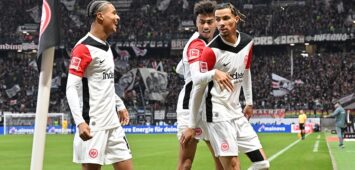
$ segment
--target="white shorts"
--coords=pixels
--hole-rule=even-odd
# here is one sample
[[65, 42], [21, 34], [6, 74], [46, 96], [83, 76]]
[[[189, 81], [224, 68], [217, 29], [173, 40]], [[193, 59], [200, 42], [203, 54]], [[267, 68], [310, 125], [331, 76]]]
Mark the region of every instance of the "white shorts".
[[[189, 123], [190, 119], [190, 114], [191, 114], [189, 110], [180, 110], [182, 111], [177, 111], [177, 130], [178, 128], [177, 136], [180, 141], [181, 136], [183, 131], [188, 128]], [[198, 115], [197, 119], [198, 121], [196, 127], [196, 134], [195, 139], [199, 140], [201, 139], [205, 140], [209, 140], [209, 138], [208, 136], [206, 122], [202, 120], [201, 115]]]
[[132, 158], [131, 152], [123, 129], [120, 125], [119, 127], [111, 129], [104, 130], [91, 132], [93, 138], [87, 141], [84, 141], [80, 138], [78, 129], [74, 139], [74, 143], [73, 162], [78, 163], [87, 163], [98, 164], [102, 165], [111, 164], [122, 161], [127, 160]]
[[247, 153], [262, 148], [260, 142], [256, 133], [248, 121], [244, 116], [240, 118], [235, 119], [228, 121], [207, 123], [208, 133], [209, 131], [210, 142], [214, 151], [216, 157], [221, 156], [238, 156], [238, 152]]

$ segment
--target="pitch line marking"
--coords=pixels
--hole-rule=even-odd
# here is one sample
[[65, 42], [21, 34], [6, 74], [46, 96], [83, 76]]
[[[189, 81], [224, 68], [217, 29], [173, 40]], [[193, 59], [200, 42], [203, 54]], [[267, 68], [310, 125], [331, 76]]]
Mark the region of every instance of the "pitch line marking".
[[319, 143], [320, 135], [318, 135], [317, 138], [317, 140], [313, 148], [313, 152], [318, 152]]
[[319, 142], [319, 140], [317, 140], [314, 146], [313, 151], [314, 152], [318, 152]]
[[[302, 140], [300, 139], [297, 140], [286, 147], [275, 154], [273, 155], [268, 159], [269, 161], [270, 162], [282, 154], [295, 145]], [[307, 134], [306, 137], [309, 135], [311, 134]]]
[[[329, 151], [330, 156], [333, 168], [333, 170], [337, 170], [337, 167], [336, 162], [331, 150], [331, 147], [329, 146], [329, 142], [326, 140], [327, 147]], [[325, 133], [324, 134], [325, 136]]]

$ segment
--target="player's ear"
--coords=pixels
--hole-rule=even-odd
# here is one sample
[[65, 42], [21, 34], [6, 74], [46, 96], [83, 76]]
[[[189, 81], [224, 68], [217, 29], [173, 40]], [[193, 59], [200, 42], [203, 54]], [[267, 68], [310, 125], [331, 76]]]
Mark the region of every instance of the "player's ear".
[[236, 24], [238, 24], [240, 20], [240, 17], [239, 16], [235, 16], [235, 20]]
[[102, 12], [98, 12], [96, 15], [97, 19], [101, 22], [104, 20], [103, 13]]

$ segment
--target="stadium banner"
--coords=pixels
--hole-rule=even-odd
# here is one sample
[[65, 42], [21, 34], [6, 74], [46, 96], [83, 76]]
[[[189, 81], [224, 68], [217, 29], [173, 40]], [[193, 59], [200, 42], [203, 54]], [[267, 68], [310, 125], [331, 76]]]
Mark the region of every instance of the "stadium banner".
[[253, 118], [284, 118], [285, 116], [285, 109], [253, 109]]
[[277, 97], [279, 96], [283, 96], [289, 93], [294, 87], [294, 83], [287, 79], [276, 74], [272, 73], [272, 85], [271, 85], [273, 90], [272, 93], [272, 95]]
[[[281, 125], [285, 125], [298, 124], [298, 118], [256, 118], [255, 119], [254, 114], [251, 119], [248, 121], [252, 124], [266, 124]], [[320, 118], [307, 118], [307, 122], [311, 123], [320, 124]]]
[[167, 73], [165, 72], [158, 71], [154, 69], [150, 68], [139, 68], [139, 71], [143, 80], [144, 84], [146, 88], [144, 93], [146, 98], [151, 99], [149, 100], [164, 101], [169, 92], [168, 93], [167, 86], [168, 82], [167, 77]]
[[[314, 126], [316, 124], [312, 123], [306, 123], [305, 125], [305, 129], [306, 133], [311, 133], [313, 132]], [[291, 133], [300, 133], [299, 124], [292, 124], [291, 127]]]
[[29, 43], [15, 44], [9, 44], [5, 43], [7, 44], [0, 44], [0, 50], [18, 50], [22, 51], [27, 50], [34, 50], [38, 49], [38, 45], [37, 45], [33, 43]]
[[174, 39], [172, 40], [171, 41], [171, 50], [182, 50], [187, 42], [188, 42], [188, 39]]
[[[170, 126], [146, 126], [140, 125], [142, 126], [123, 126], [125, 133], [130, 134], [173, 134], [177, 133], [177, 127], [172, 125]], [[7, 130], [7, 134], [33, 134], [34, 132], [34, 126], [12, 126]], [[61, 126], [47, 126], [47, 131], [46, 129], [47, 134], [62, 134], [62, 130]], [[74, 125], [73, 128], [69, 128], [67, 129], [67, 133], [75, 133], [76, 130]], [[0, 135], [4, 135], [4, 128], [0, 126]]]
[[308, 42], [316, 42], [333, 41], [343, 41], [350, 40], [352, 36], [350, 34], [344, 33], [332, 33], [334, 34], [328, 33], [330, 34], [322, 34], [308, 35], [305, 37], [305, 41]]
[[125, 93], [133, 89], [135, 83], [137, 70], [136, 68], [129, 71], [123, 75], [122, 75], [117, 84], [115, 84], [115, 90], [119, 97], [125, 98]]
[[283, 36], [279, 36], [275, 37], [270, 36], [254, 37], [254, 45], [276, 45], [291, 44], [295, 44], [304, 43], [305, 41], [304, 35], [287, 35]]
[[[4, 127], [0, 127], [0, 135], [3, 135], [5, 132], [6, 129], [6, 134], [11, 134], [9, 135], [18, 134], [33, 134], [34, 132], [34, 126], [9, 126], [5, 129]], [[64, 129], [60, 126], [47, 126], [46, 133], [49, 134], [62, 134]], [[69, 128], [64, 130], [66, 130], [65, 134], [75, 133], [75, 126], [72, 127], [74, 128]]]
[[123, 47], [130, 47], [147, 48], [169, 48], [170, 44], [170, 42], [168, 41], [158, 41], [153, 40], [141, 41], [132, 41], [129, 40], [125, 41], [117, 41], [116, 43], [116, 47], [120, 48]]
[[154, 113], [154, 120], [164, 120], [165, 118], [165, 110], [155, 110]]
[[123, 126], [123, 128], [126, 134], [172, 134], [177, 133], [177, 127], [175, 126]]
[[291, 131], [291, 125], [276, 125], [260, 124], [256, 124], [251, 126], [254, 128], [255, 132], [260, 133], [290, 133]]

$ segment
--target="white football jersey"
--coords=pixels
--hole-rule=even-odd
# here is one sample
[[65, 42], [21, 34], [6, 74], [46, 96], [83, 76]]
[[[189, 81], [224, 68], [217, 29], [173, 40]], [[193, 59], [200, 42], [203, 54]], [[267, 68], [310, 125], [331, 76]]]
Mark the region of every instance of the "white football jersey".
[[200, 68], [201, 72], [205, 72], [209, 70], [216, 69], [229, 73], [233, 79], [232, 82], [234, 86], [234, 92], [229, 92], [225, 89], [221, 89], [217, 82], [213, 81], [209, 82], [208, 87], [208, 91], [206, 97], [206, 108], [204, 118], [207, 122], [215, 122], [229, 120], [244, 116], [239, 101], [240, 91], [242, 86], [247, 105], [252, 105], [252, 88], [251, 81], [250, 66], [252, 55], [252, 48], [253, 42], [251, 37], [244, 33], [238, 32], [239, 34], [238, 38], [235, 44], [232, 44], [225, 41], [220, 35], [214, 38], [203, 51], [200, 62]]
[[[71, 62], [69, 68], [69, 73], [77, 76], [82, 77], [82, 86], [81, 88], [82, 94], [79, 93], [82, 116], [86, 123], [88, 123], [92, 131], [108, 129], [120, 126], [119, 119], [116, 110], [114, 79], [114, 60], [110, 45], [89, 33], [78, 42], [72, 51], [71, 58]], [[76, 119], [76, 123], [78, 123]]]
[[188, 49], [191, 43], [192, 42], [197, 39], [198, 39], [200, 35], [199, 34], [198, 32], [195, 32], [188, 41], [186, 45], [184, 46], [182, 58], [182, 67], [185, 83], [182, 89], [179, 94], [178, 102], [177, 107], [177, 111], [185, 110], [189, 109], [191, 94], [192, 89], [193, 85], [191, 77], [190, 67], [189, 64]]

